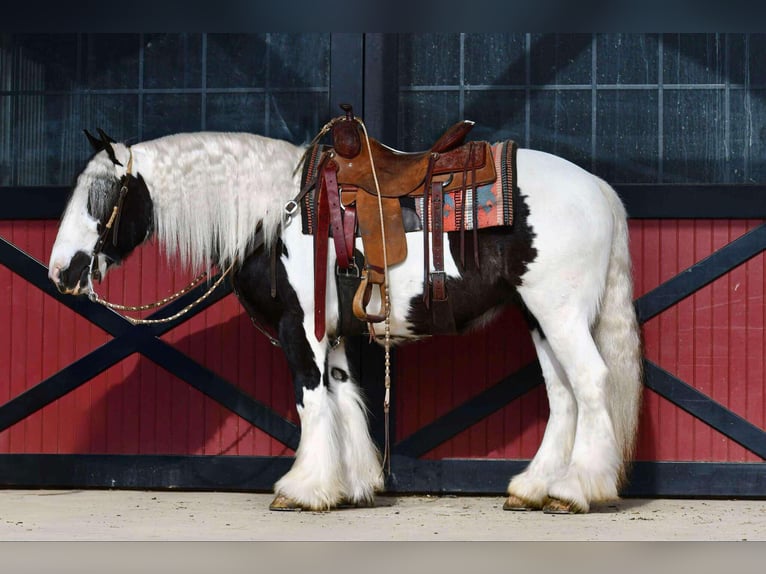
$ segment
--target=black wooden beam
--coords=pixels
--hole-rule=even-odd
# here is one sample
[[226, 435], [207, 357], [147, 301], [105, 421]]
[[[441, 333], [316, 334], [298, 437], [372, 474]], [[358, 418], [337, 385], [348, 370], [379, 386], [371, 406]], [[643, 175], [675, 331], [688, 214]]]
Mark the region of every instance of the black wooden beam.
[[760, 253], [766, 249], [766, 224], [762, 224], [687, 269], [638, 298], [635, 303], [639, 322], [643, 323], [679, 302], [683, 299]]
[[[766, 218], [766, 184], [614, 184], [615, 188], [625, 204], [629, 217], [635, 219], [749, 219]], [[385, 91], [392, 83], [385, 81], [390, 67], [390, 55], [370, 63], [370, 57], [365, 68], [364, 81], [374, 87], [381, 86], [381, 91], [376, 95], [365, 89], [362, 97], [362, 85], [350, 74], [334, 76], [330, 88], [328, 118], [342, 114], [339, 103], [352, 103], [356, 113], [365, 119], [369, 131], [382, 141], [394, 142], [396, 138], [395, 124], [385, 122], [378, 105], [381, 98], [391, 99], [391, 94]], [[71, 190], [64, 186], [21, 186], [0, 188], [0, 220], [58, 220], [62, 214]], [[354, 58], [353, 65], [360, 70], [365, 49], [359, 34], [335, 34], [331, 44], [331, 65], [346, 57], [342, 51], [348, 49]], [[395, 49], [395, 44], [389, 45], [393, 40], [385, 35], [373, 34], [366, 42], [383, 50], [388, 54]], [[385, 103], [387, 110], [391, 101]]]
[[[275, 482], [288, 471], [293, 462], [293, 457], [161, 455], [104, 455], [4, 454], [0, 457], [0, 488], [96, 488], [215, 491], [271, 491]], [[628, 485], [620, 493], [626, 497], [718, 497], [761, 498], [766, 496], [766, 463], [668, 462], [639, 461], [634, 463], [630, 472]], [[385, 492], [389, 494], [432, 493], [439, 494], [478, 494], [498, 496], [498, 512], [511, 477], [525, 468], [529, 460], [481, 459], [420, 460], [394, 455], [392, 463], [392, 473]]]
[[330, 41], [330, 57], [329, 118], [344, 114], [338, 106], [343, 103], [352, 104], [355, 114], [363, 118], [365, 114], [362, 83], [364, 56], [364, 42], [362, 33], [332, 33]]
[[368, 132], [375, 135], [376, 139], [393, 146], [397, 146], [398, 128], [396, 121], [386, 121], [386, 118], [398, 118], [399, 95], [398, 74], [398, 35], [389, 33], [365, 33], [364, 38], [364, 119]]
[[124, 334], [131, 326], [129, 322], [113, 311], [101, 305], [92, 302], [83, 296], [76, 297], [59, 293], [48, 277], [47, 267], [5, 239], [0, 236], [0, 265], [4, 265], [10, 270], [63, 305], [71, 309], [111, 335], [116, 336]]
[[419, 457], [503, 407], [543, 382], [543, 378], [538, 361], [534, 361], [435, 420], [396, 444], [393, 449], [394, 454], [411, 457]]
[[23, 186], [21, 187], [12, 187], [0, 188], [0, 220], [57, 220], [61, 217], [72, 189], [61, 186]]
[[[737, 497], [766, 497], [766, 464], [762, 463], [661, 462], [639, 461], [632, 464], [627, 485], [621, 492], [621, 496], [665, 496], [692, 497], [696, 496]], [[394, 456], [392, 463], [392, 475], [387, 488], [389, 492], [409, 493], [464, 494], [487, 494], [504, 495], [511, 477], [523, 470], [530, 461], [522, 460], [490, 459], [471, 459], [421, 460]]]
[[10, 427], [82, 385], [119, 361], [136, 352], [138, 340], [128, 332], [126, 334], [101, 346], [87, 355], [70, 364], [56, 373], [0, 406], [0, 432]]
[[229, 491], [270, 490], [278, 479], [288, 471], [293, 461], [292, 457], [221, 456], [199, 455], [94, 455], [72, 454], [63, 455], [43, 454], [12, 454], [0, 456], [0, 487], [48, 488], [89, 488], [201, 490]]
[[145, 341], [138, 350], [142, 354], [157, 364], [180, 378], [196, 389], [255, 426], [294, 450], [299, 446], [300, 430], [296, 424], [283, 418], [265, 404], [256, 400], [212, 371], [202, 366], [174, 347], [156, 338], [152, 338]]
[[647, 359], [644, 364], [645, 372], [645, 385], [690, 414], [738, 443], [755, 454], [766, 460], [766, 432], [715, 401], [703, 393], [679, 379]]
[[[202, 392], [223, 406], [291, 448], [297, 448], [300, 433], [297, 425], [285, 419], [266, 405], [254, 399], [229, 382], [194, 361], [158, 337], [207, 308], [232, 292], [228, 281], [221, 285], [205, 300], [181, 317], [167, 323], [133, 326], [124, 317], [86, 298], [60, 294], [48, 279], [46, 267], [10, 243], [0, 237], [0, 262], [31, 283], [109, 333], [115, 338], [57, 373], [0, 406], [0, 430], [7, 428], [75, 389], [134, 352], [140, 353]], [[148, 317], [154, 319], [168, 317], [180, 310], [203, 294], [208, 287], [203, 284]]]
[[766, 218], [766, 185], [762, 184], [616, 184], [614, 186], [624, 203], [629, 217], [637, 219], [735, 219]]

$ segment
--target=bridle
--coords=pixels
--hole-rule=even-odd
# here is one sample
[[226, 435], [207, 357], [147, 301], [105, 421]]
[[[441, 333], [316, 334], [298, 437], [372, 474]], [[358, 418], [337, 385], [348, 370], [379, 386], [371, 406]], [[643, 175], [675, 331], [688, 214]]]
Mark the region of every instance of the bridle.
[[[117, 201], [97, 240], [92, 252], [88, 270], [87, 283], [89, 289], [88, 298], [93, 301], [113, 310], [128, 311], [143, 311], [160, 307], [177, 299], [190, 291], [195, 287], [208, 275], [207, 271], [200, 274], [186, 286], [172, 295], [151, 303], [135, 306], [122, 305], [109, 302], [99, 296], [96, 292], [93, 282], [93, 277], [100, 281], [101, 275], [97, 267], [94, 271], [94, 264], [99, 254], [111, 259], [113, 259], [102, 252], [110, 232], [112, 230], [112, 244], [116, 247], [120, 218], [128, 190], [128, 185], [132, 176], [133, 159], [132, 150], [128, 147], [129, 157], [125, 174], [120, 181], [121, 185]], [[187, 313], [210, 296], [215, 289], [223, 282], [234, 266], [235, 261], [232, 261], [205, 293], [176, 313], [170, 316], [158, 319], [143, 319], [124, 316], [133, 325], [146, 324], [154, 324], [171, 322]]]

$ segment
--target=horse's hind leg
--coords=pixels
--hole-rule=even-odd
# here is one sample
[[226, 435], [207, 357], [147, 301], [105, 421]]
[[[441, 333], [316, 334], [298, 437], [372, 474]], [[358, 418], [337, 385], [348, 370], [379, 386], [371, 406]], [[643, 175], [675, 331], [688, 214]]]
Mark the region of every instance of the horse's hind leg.
[[551, 475], [548, 487], [549, 508], [555, 511], [588, 512], [591, 502], [617, 499], [617, 485], [622, 462], [607, 404], [606, 392], [607, 368], [598, 351], [590, 330], [587, 318], [580, 307], [573, 305], [565, 308], [552, 309], [541, 306], [537, 309], [530, 308], [540, 324], [549, 346], [562, 368], [570, 384], [577, 408], [576, 425], [570, 460], [563, 473]]
[[555, 356], [546, 338], [536, 329], [531, 332], [546, 386], [550, 413], [541, 445], [527, 468], [512, 479], [508, 487], [509, 496], [504, 505], [505, 510], [522, 510], [541, 509], [546, 502], [550, 485], [553, 479], [564, 475], [569, 464], [575, 436], [575, 428], [577, 417], [577, 408], [570, 384], [562, 367]]
[[368, 506], [373, 504], [376, 491], [382, 490], [384, 483], [380, 455], [370, 435], [366, 408], [359, 387], [355, 381], [353, 371], [350, 367], [344, 342], [342, 340], [339, 345], [328, 354], [328, 377], [332, 399], [335, 405], [340, 443], [339, 448], [342, 461], [342, 470], [344, 478], [344, 502], [352, 506]]
[[550, 486], [549, 495], [552, 499], [564, 501], [565, 506], [577, 511], [587, 512], [591, 502], [612, 500], [618, 498], [617, 488], [622, 462], [607, 404], [606, 389], [608, 371], [592, 337], [588, 325], [583, 322], [564, 336], [551, 337], [551, 344], [564, 367], [571, 383], [578, 410], [575, 438], [570, 463], [565, 474], [554, 481]]

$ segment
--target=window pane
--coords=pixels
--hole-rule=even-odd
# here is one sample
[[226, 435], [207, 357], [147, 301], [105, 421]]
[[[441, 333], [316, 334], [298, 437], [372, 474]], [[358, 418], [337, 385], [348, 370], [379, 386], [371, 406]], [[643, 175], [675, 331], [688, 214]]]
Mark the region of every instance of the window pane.
[[264, 113], [265, 101], [265, 94], [211, 94], [207, 96], [206, 129], [217, 131], [243, 131], [261, 134], [265, 134], [265, 117]]
[[664, 97], [664, 181], [676, 183], [697, 183], [725, 181], [725, 138], [723, 105], [725, 94], [718, 90], [666, 90]]
[[151, 139], [165, 135], [181, 132], [199, 131], [201, 124], [201, 97], [197, 94], [149, 94], [144, 97], [143, 139]]
[[571, 161], [587, 169], [591, 169], [591, 95], [589, 91], [579, 90], [563, 90], [559, 91], [543, 91], [535, 93], [530, 103], [530, 147], [562, 156]]
[[612, 90], [599, 92], [597, 100], [597, 123], [595, 172], [612, 183], [651, 183], [657, 180], [659, 161], [658, 106], [658, 96], [656, 90], [637, 90], [633, 91]]
[[466, 119], [474, 120], [476, 124], [470, 133], [469, 138], [476, 140], [499, 141], [511, 139], [521, 145], [525, 145], [526, 137], [525, 113], [526, 95], [524, 91], [467, 91], [465, 97]]
[[269, 86], [281, 88], [318, 87], [328, 88], [329, 84], [329, 71], [330, 49], [329, 34], [270, 34], [268, 42], [269, 46]]
[[252, 87], [263, 87], [266, 82], [266, 63], [267, 47], [265, 35], [261, 34], [209, 34], [207, 44], [208, 65], [207, 70], [207, 84], [209, 88]]
[[467, 34], [465, 38], [465, 84], [470, 85], [522, 85], [526, 83], [525, 41], [525, 34]]
[[433, 35], [399, 35], [399, 141], [423, 146], [450, 122], [462, 117], [478, 122], [470, 137], [490, 140], [513, 139], [524, 145], [558, 154], [609, 180], [620, 183], [669, 182], [722, 182], [755, 181], [763, 175], [760, 125], [764, 112], [761, 98], [766, 88], [766, 74], [757, 63], [766, 45], [766, 34], [474, 34], [442, 35], [440, 50], [430, 50], [428, 62], [421, 56], [434, 46]]
[[406, 34], [399, 37], [399, 82], [401, 86], [454, 85], [459, 83], [460, 77], [460, 34]]
[[144, 88], [197, 88], [201, 86], [202, 74], [202, 34], [147, 34], [144, 39]]
[[726, 52], [725, 34], [664, 34], [664, 43], [663, 74], [665, 84], [714, 84], [723, 83], [727, 80], [725, 68]]
[[658, 36], [653, 34], [604, 34], [597, 37], [597, 81], [601, 84], [658, 84], [658, 63], [659, 51]]
[[139, 34], [89, 34], [85, 43], [85, 59], [87, 87], [91, 89], [134, 89], [138, 87], [139, 79]]
[[270, 137], [282, 139], [298, 144], [308, 144], [327, 120], [326, 111], [328, 107], [328, 94], [312, 92], [302, 93], [278, 92], [273, 94], [269, 101], [269, 112], [267, 128], [264, 134]]
[[460, 119], [459, 100], [459, 93], [449, 92], [404, 92], [400, 97], [398, 139], [397, 145], [404, 151], [417, 151], [429, 148], [448, 126]]
[[587, 34], [533, 34], [531, 38], [531, 83], [537, 85], [562, 84], [590, 84], [592, 75], [592, 36]]

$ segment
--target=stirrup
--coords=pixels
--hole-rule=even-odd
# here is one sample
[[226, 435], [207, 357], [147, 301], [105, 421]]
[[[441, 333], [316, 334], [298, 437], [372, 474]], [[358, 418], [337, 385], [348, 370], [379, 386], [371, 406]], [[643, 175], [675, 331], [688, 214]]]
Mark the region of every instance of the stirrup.
[[[370, 283], [367, 270], [362, 270], [361, 283], [357, 290], [353, 299], [352, 307], [354, 315], [360, 320], [367, 323], [378, 323], [384, 321], [386, 317], [385, 305], [386, 293], [384, 284], [380, 283]], [[372, 292], [372, 288], [376, 284], [379, 288], [381, 305], [380, 310], [377, 315], [372, 315], [367, 312], [366, 307], [371, 298]]]

